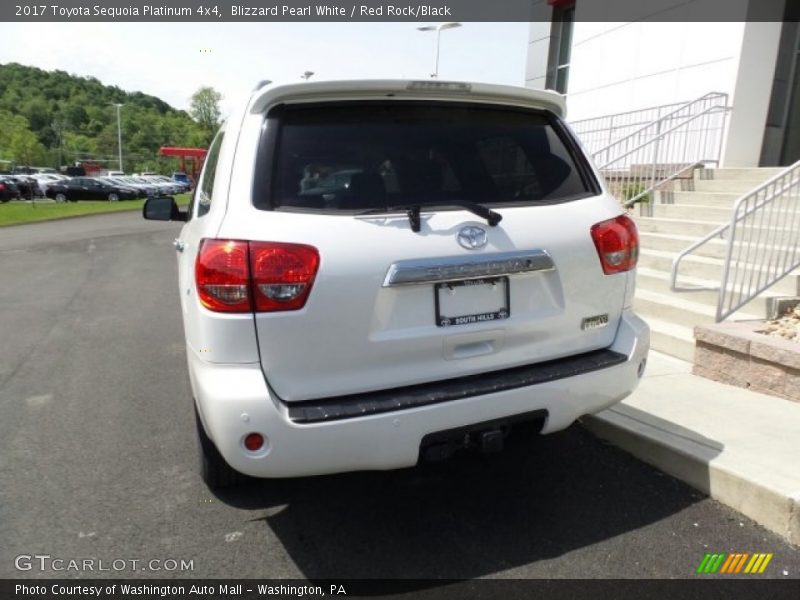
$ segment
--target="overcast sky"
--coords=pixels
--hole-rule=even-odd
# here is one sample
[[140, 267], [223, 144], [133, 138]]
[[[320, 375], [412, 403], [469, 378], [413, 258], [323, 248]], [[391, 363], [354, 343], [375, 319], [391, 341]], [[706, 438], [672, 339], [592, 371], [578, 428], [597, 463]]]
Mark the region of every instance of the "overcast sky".
[[[225, 112], [260, 79], [295, 80], [306, 70], [315, 71], [314, 79], [401, 77], [428, 78], [434, 67], [436, 32], [421, 33], [415, 29], [422, 23], [312, 23], [300, 24], [278, 23], [158, 23], [0, 23], [0, 63], [15, 62], [50, 70], [58, 69], [82, 76], [92, 76], [107, 84], [154, 95], [179, 108], [187, 108], [190, 95], [200, 86], [209, 85], [224, 94], [223, 107]], [[463, 27], [442, 32], [439, 78], [524, 85], [528, 23], [465, 23]]]

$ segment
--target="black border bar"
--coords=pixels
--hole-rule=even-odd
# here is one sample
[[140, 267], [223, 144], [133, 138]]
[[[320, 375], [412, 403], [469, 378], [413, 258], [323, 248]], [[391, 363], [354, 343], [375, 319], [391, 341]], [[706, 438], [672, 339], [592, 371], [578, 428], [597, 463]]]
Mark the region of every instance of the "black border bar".
[[[412, 598], [416, 600], [467, 600], [471, 599], [524, 600], [588, 600], [605, 599], [732, 600], [762, 598], [773, 600], [794, 600], [800, 596], [800, 580], [769, 580], [735, 577], [712, 579], [697, 577], [693, 579], [670, 580], [620, 579], [575, 580], [565, 579], [518, 580], [510, 579], [444, 580], [305, 580], [141, 579], [136, 580], [110, 579], [80, 579], [0, 580], [0, 595], [4, 600], [21, 599], [85, 600], [90, 597], [108, 600], [136, 599], [205, 600], [224, 598], [251, 600], [301, 598], [312, 599], [324, 597], [313, 592], [314, 588], [322, 588], [325, 598], [379, 597], [384, 598]], [[122, 593], [122, 585], [134, 587], [169, 590], [165, 593]], [[45, 593], [21, 593], [15, 589], [17, 585], [43, 589]], [[222, 585], [228, 588], [241, 585], [241, 594], [219, 594]], [[62, 593], [67, 590], [99, 588], [103, 593]], [[267, 594], [259, 592], [259, 586], [270, 586], [274, 591]], [[190, 594], [192, 586], [200, 592]], [[63, 592], [53, 593], [54, 588]], [[182, 588], [183, 593], [173, 591]]]
[[[14, 0], [0, 3], [0, 21], [19, 22], [341, 22], [511, 22], [551, 21], [554, 7], [573, 0], [159, 0]], [[575, 0], [577, 21], [615, 22], [646, 21], [680, 22], [759, 21], [798, 21], [798, 0]]]

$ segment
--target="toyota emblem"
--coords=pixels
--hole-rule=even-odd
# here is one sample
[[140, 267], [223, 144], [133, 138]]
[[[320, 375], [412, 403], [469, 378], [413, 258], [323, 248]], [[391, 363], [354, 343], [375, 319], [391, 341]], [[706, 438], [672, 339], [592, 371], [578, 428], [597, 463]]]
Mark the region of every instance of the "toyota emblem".
[[480, 227], [474, 226], [467, 226], [460, 229], [457, 235], [457, 242], [464, 248], [470, 250], [474, 250], [482, 248], [486, 245], [488, 240], [486, 230]]

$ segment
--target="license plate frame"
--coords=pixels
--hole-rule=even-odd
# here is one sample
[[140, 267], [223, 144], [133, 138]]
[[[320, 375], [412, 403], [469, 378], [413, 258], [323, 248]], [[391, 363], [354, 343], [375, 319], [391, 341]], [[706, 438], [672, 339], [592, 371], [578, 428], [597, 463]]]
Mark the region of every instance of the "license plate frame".
[[[510, 284], [508, 275], [497, 277], [487, 277], [478, 279], [460, 280], [436, 283], [433, 287], [435, 310], [435, 324], [439, 327], [449, 327], [474, 324], [504, 320], [510, 317]], [[502, 299], [502, 303], [498, 309], [478, 313], [454, 315], [443, 315], [441, 296], [442, 290], [450, 291], [468, 287], [484, 285], [499, 285], [504, 288], [498, 292]]]

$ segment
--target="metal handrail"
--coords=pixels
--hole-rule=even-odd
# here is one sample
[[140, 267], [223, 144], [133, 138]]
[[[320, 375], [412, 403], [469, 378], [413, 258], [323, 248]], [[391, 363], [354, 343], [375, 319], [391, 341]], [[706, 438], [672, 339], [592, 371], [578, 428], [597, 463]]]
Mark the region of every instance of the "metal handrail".
[[604, 119], [610, 119], [629, 115], [638, 114], [675, 106], [683, 106], [693, 101], [683, 101], [639, 109], [635, 109], [627, 111], [623, 111], [616, 113], [612, 113], [605, 115], [572, 121], [570, 123], [574, 128], [574, 126]]
[[[656, 133], [631, 148], [623, 148], [621, 153], [597, 167], [605, 177], [611, 191], [623, 205], [629, 208], [652, 194], [667, 183], [685, 174], [688, 170], [709, 164], [718, 164], [721, 150], [721, 140], [725, 125], [725, 116], [731, 107], [712, 105], [697, 113], [690, 115], [673, 125], [676, 118], [673, 113], [655, 122]], [[648, 201], [642, 208], [643, 214], [650, 214], [652, 207]], [[716, 114], [722, 114], [722, 119], [716, 128], [712, 126]]]
[[[610, 145], [633, 132], [633, 128], [640, 128], [648, 125], [672, 112], [677, 108], [685, 108], [697, 102], [701, 99], [696, 99], [609, 114], [570, 122], [571, 128], [581, 139], [584, 146], [589, 150], [590, 154], [601, 151]], [[711, 92], [703, 97], [705, 98], [727, 96], [721, 92]]]
[[704, 160], [700, 160], [680, 168], [670, 175], [662, 179], [660, 179], [653, 185], [649, 188], [637, 194], [622, 204], [626, 208], [631, 208], [644, 197], [652, 193], [657, 189], [665, 184], [678, 178], [688, 172], [698, 168], [704, 167], [706, 163], [711, 161]]
[[610, 165], [657, 141], [662, 139], [672, 132], [697, 119], [708, 114], [712, 114], [718, 112], [725, 112], [727, 109], [723, 107], [710, 107], [688, 118], [667, 130], [656, 135], [628, 151], [614, 158], [605, 164], [598, 166], [598, 169], [605, 169]]
[[[716, 228], [704, 237], [686, 248], [673, 259], [669, 289], [676, 292], [719, 290], [715, 320], [719, 322], [725, 319], [800, 266], [800, 160], [736, 200], [731, 215], [730, 221]], [[726, 252], [720, 286], [678, 286], [677, 280], [680, 265], [685, 257], [716, 238], [724, 239], [728, 231]]]
[[610, 154], [612, 147], [626, 145], [630, 142], [628, 141], [644, 136], [647, 129], [654, 128], [659, 132], [664, 123], [670, 120], [677, 118], [679, 113], [692, 109], [697, 105], [701, 105], [711, 100], [723, 99], [722, 105], [714, 104], [704, 109], [699, 114], [705, 113], [710, 108], [723, 108], [728, 109], [728, 95], [720, 92], [710, 92], [690, 102], [689, 102], [630, 133], [616, 141], [605, 146], [592, 154], [592, 158], [597, 162], [602, 153]]
[[604, 145], [608, 145], [615, 141], [615, 132], [644, 124], [648, 124], [661, 117], [664, 110], [687, 105], [692, 101], [684, 101], [674, 103], [604, 115], [570, 122], [571, 127], [579, 135], [585, 137], [589, 134], [608, 133], [602, 137], [609, 140]]

